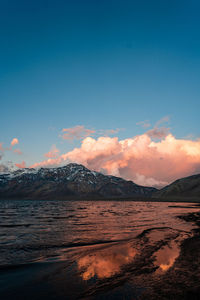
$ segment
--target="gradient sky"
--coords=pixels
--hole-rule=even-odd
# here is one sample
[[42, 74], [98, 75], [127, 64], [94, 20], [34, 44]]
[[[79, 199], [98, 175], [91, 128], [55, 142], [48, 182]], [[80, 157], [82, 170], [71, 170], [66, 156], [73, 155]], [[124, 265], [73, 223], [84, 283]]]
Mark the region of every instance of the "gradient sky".
[[[42, 1], [0, 0], [0, 96], [1, 102], [0, 127], [1, 163], [5, 165], [9, 161], [20, 164], [24, 161], [29, 166], [49, 158], [53, 158], [71, 151], [76, 147], [80, 148], [85, 138], [92, 136], [95, 140], [102, 136], [118, 137], [121, 141], [142, 135], [149, 130], [158, 129], [165, 133], [159, 137], [159, 141], [166, 138], [167, 132], [172, 134], [176, 141], [181, 140], [186, 144], [192, 140], [196, 148], [195, 166], [182, 173], [177, 173], [169, 178], [173, 179], [178, 176], [197, 172], [200, 164], [199, 140], [200, 136], [200, 123], [199, 119], [200, 105], [200, 1], [169, 1], [133, 1], [119, 0]], [[108, 172], [134, 179], [130, 173], [116, 172], [106, 167]], [[9, 145], [14, 137], [19, 140], [19, 144]], [[101, 170], [102, 166], [90, 165], [85, 160], [86, 165]], [[73, 135], [73, 137], [63, 138], [64, 133]], [[168, 182], [171, 180], [163, 178], [161, 182]], [[47, 154], [50, 150], [54, 152], [52, 156]], [[152, 138], [156, 137], [148, 134]]]

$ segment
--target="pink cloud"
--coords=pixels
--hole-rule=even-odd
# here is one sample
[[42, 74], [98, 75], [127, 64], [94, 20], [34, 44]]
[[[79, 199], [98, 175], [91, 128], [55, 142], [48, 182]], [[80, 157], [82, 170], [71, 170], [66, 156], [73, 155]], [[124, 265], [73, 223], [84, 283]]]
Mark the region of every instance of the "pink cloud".
[[62, 132], [65, 132], [60, 136], [65, 140], [83, 139], [94, 134], [95, 132], [95, 130], [88, 129], [86, 128], [82, 125], [77, 125], [77, 126], [70, 128], [66, 128], [62, 129]]
[[5, 150], [3, 148], [3, 143], [0, 143], [0, 151], [1, 151]]
[[26, 168], [26, 164], [25, 161], [20, 162], [22, 163], [16, 163], [15, 166], [17, 166], [19, 168]]
[[60, 151], [57, 149], [55, 145], [52, 145], [52, 146], [49, 152], [43, 155], [46, 157], [49, 158], [56, 158], [58, 155]]
[[179, 178], [200, 172], [200, 140], [177, 139], [171, 134], [169, 134], [161, 140], [157, 141], [152, 140], [152, 137], [145, 133], [145, 134], [122, 140], [120, 140], [116, 137], [100, 137], [96, 139], [88, 137], [83, 140], [80, 148], [76, 148], [71, 151], [61, 155], [54, 159], [49, 159], [39, 163], [34, 164], [32, 167], [41, 167], [56, 166], [64, 163], [73, 162], [81, 163], [90, 169], [122, 177], [128, 180], [132, 180], [138, 184], [150, 186], [163, 186]]
[[13, 138], [13, 140], [11, 142], [11, 146], [13, 146], [19, 143], [18, 139], [17, 138]]
[[18, 155], [22, 155], [22, 151], [19, 149], [14, 149], [14, 153], [17, 153]]

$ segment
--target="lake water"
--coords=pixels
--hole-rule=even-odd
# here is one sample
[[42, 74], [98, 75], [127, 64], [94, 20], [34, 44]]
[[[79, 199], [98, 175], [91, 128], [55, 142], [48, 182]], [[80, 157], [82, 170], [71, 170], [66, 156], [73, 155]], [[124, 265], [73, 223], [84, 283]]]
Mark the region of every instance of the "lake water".
[[[153, 202], [107, 201], [40, 201], [0, 200], [0, 266], [1, 270], [0, 285], [0, 292], [5, 294], [4, 299], [12, 299], [13, 295], [8, 290], [17, 291], [23, 283], [23, 290], [29, 289], [32, 284], [26, 284], [26, 280], [32, 281], [34, 277], [40, 278], [38, 290], [41, 290], [41, 282], [48, 284], [46, 297], [54, 299], [94, 299], [103, 299], [105, 298], [97, 298], [105, 292], [105, 285], [103, 291], [99, 290], [98, 283], [102, 288], [102, 280], [108, 282], [108, 279], [112, 279], [112, 284], [121, 275], [126, 282], [127, 270], [126, 266], [137, 266], [143, 254], [151, 260], [151, 267], [154, 266], [154, 273], [159, 275], [171, 267], [179, 254], [179, 244], [185, 238], [191, 235], [191, 230], [194, 225], [176, 217], [184, 213], [199, 211], [199, 207], [194, 204], [177, 204]], [[131, 288], [126, 286], [126, 295], [125, 299], [129, 299], [130, 289], [132, 294], [138, 295], [138, 291], [134, 292]], [[119, 290], [116, 294], [110, 294], [109, 298], [118, 299], [121, 295]], [[52, 281], [56, 281], [56, 285], [60, 289], [54, 288], [54, 295], [51, 291]], [[59, 279], [52, 274], [59, 265]], [[47, 281], [42, 276], [49, 276]], [[66, 286], [70, 286], [70, 290], [66, 290]], [[35, 291], [31, 291], [33, 295], [35, 296]], [[18, 299], [24, 299], [20, 295]], [[37, 294], [37, 299], [41, 298]]]

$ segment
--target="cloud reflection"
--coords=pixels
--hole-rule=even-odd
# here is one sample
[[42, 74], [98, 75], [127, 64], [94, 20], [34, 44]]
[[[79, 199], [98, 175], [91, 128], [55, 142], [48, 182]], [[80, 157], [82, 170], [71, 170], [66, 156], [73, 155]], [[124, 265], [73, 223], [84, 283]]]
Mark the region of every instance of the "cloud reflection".
[[164, 272], [168, 270], [168, 269], [172, 267], [177, 257], [179, 256], [180, 250], [176, 242], [172, 242], [168, 247], [168, 245], [163, 247], [159, 250], [158, 250], [156, 254], [156, 258], [155, 265], [159, 266], [158, 270], [157, 268], [157, 273]]
[[120, 272], [121, 268], [132, 261], [136, 254], [136, 250], [129, 245], [124, 245], [126, 246], [121, 246], [113, 248], [107, 248], [94, 253], [91, 253], [79, 259], [77, 263], [78, 265], [78, 269], [81, 273], [82, 280], [88, 280], [96, 275], [99, 279], [108, 278], [115, 274]]

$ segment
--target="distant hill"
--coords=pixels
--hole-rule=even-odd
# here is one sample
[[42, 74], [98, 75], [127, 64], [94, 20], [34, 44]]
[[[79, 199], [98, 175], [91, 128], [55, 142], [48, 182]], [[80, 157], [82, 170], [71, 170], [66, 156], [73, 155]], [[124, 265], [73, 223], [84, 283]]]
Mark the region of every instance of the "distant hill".
[[180, 198], [184, 199], [185, 198], [189, 198], [193, 199], [195, 198], [200, 200], [200, 174], [196, 175], [194, 175], [180, 179], [179, 179], [175, 181], [174, 182], [158, 191], [156, 191], [153, 195], [153, 197], [158, 198], [176, 198], [176, 199]]
[[0, 175], [0, 198], [35, 199], [78, 199], [117, 198], [123, 198], [140, 196], [145, 197], [150, 197], [152, 193], [156, 191], [155, 188], [140, 186], [131, 181], [127, 181], [118, 177], [104, 175], [98, 172], [91, 171], [82, 165], [71, 163], [63, 167], [34, 169], [27, 168]]

